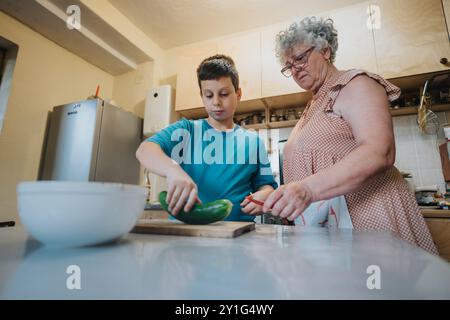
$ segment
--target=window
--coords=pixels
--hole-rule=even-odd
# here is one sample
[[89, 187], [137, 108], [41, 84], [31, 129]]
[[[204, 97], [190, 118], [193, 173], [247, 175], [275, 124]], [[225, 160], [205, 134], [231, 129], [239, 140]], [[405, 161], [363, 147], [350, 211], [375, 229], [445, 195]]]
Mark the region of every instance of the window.
[[16, 61], [18, 50], [18, 46], [15, 44], [4, 38], [0, 37], [0, 134], [3, 126], [3, 122], [7, 107], [11, 86], [13, 73]]

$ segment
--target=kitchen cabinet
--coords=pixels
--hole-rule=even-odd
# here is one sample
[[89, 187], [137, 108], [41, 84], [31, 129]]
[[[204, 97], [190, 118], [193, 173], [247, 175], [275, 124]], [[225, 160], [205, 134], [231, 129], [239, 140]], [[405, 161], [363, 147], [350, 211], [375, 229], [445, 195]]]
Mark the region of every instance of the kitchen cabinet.
[[[450, 59], [450, 46], [443, 8], [450, 6], [450, 0], [429, 0], [425, 2], [418, 0], [373, 0], [318, 14], [319, 17], [332, 18], [338, 33], [339, 44], [335, 64], [338, 69], [358, 68], [379, 74], [388, 79], [424, 74], [448, 69], [449, 64], [445, 65], [440, 62], [441, 58]], [[239, 107], [239, 113], [283, 108], [304, 106], [310, 95], [297, 85], [293, 79], [284, 77], [280, 72], [282, 67], [275, 53], [275, 37], [281, 31], [286, 29], [293, 21], [300, 21], [302, 16], [291, 20], [265, 27], [255, 31], [235, 35], [204, 44], [188, 46], [179, 59], [176, 109], [186, 115], [193, 110], [198, 113], [202, 107], [195, 70], [202, 59], [218, 52], [230, 55], [235, 61], [240, 77], [240, 84], [243, 90], [242, 102]]]
[[442, 0], [443, 10], [444, 8], [444, 14], [446, 22], [447, 28], [448, 33], [450, 34], [450, 0]]
[[426, 218], [426, 222], [439, 253], [440, 256], [450, 262], [450, 218]]
[[446, 70], [449, 68], [440, 63], [440, 59], [445, 57], [450, 60], [450, 47], [443, 9], [441, 0], [376, 0], [371, 2], [371, 10], [373, 14], [373, 30], [379, 73], [386, 78], [392, 78], [424, 73]]
[[234, 61], [239, 74], [240, 86], [242, 90], [242, 96], [241, 101], [246, 101], [261, 98], [261, 47], [260, 32], [256, 31], [236, 36], [231, 37], [218, 41], [218, 53], [230, 56]]
[[198, 84], [196, 70], [202, 60], [217, 53], [217, 43], [213, 42], [209, 42], [199, 45], [191, 46], [183, 49], [183, 52], [178, 57], [177, 82], [176, 95], [175, 110], [179, 111], [202, 107], [203, 105], [200, 94], [200, 90]]
[[422, 213], [424, 217], [440, 256], [450, 262], [450, 210], [442, 210], [422, 209]]
[[335, 66], [340, 70], [344, 70], [356, 68], [366, 70], [370, 72], [377, 73], [377, 68], [374, 42], [370, 19], [371, 17], [369, 12], [370, 6], [370, 2], [365, 2], [335, 10], [319, 15], [324, 18], [330, 18], [334, 21], [334, 25], [338, 32], [338, 48], [335, 62]]
[[[333, 19], [335, 28], [338, 30], [338, 40], [339, 44], [335, 64], [338, 69], [344, 69], [359, 68], [373, 72], [377, 72], [376, 60], [374, 44], [372, 32], [368, 25], [370, 15], [368, 14], [369, 2], [365, 2], [360, 4], [350, 6], [335, 10], [322, 13], [316, 16], [324, 18], [329, 18]], [[300, 16], [298, 19], [277, 24], [264, 29], [261, 36], [262, 76], [262, 93], [263, 97], [269, 97], [304, 92], [304, 90], [297, 85], [293, 79], [284, 77], [280, 72], [281, 66], [275, 54], [275, 37], [281, 30], [285, 30], [292, 22], [302, 20]]]
[[275, 54], [275, 43], [276, 35], [281, 31], [286, 29], [293, 21], [288, 21], [264, 28], [261, 32], [261, 48], [262, 70], [261, 68], [262, 76], [262, 97], [270, 97], [304, 92], [305, 90], [299, 87], [293, 79], [283, 76], [280, 71], [282, 66]]

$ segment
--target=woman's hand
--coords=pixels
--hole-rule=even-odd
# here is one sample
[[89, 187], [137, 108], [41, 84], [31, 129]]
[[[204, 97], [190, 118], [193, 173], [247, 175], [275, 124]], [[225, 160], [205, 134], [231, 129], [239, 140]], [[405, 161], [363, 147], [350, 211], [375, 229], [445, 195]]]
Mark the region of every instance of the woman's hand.
[[311, 190], [305, 182], [297, 181], [279, 187], [279, 188], [272, 192], [265, 202], [263, 208], [264, 213], [271, 211], [272, 216], [279, 216], [282, 218], [286, 218], [291, 221], [295, 220], [311, 203], [313, 200], [313, 195]]
[[[254, 215], [262, 214], [263, 213], [262, 209], [262, 205], [257, 204], [247, 199], [243, 199], [245, 200], [241, 202], [241, 211], [247, 214]], [[267, 198], [274, 190], [271, 186], [266, 186], [251, 195], [252, 198], [263, 203]]]
[[182, 169], [178, 165], [174, 165], [166, 176], [168, 185], [168, 191], [166, 200], [168, 204], [168, 208], [172, 215], [177, 215], [180, 210], [184, 205], [184, 211], [186, 212], [190, 211], [196, 202], [201, 203], [200, 199], [198, 197], [198, 191], [197, 186], [188, 174]]

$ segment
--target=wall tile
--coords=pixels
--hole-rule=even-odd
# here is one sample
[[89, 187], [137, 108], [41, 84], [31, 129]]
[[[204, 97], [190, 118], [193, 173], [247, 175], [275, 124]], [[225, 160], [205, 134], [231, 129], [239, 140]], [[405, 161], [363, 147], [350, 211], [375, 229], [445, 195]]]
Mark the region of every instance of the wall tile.
[[[393, 120], [394, 130], [396, 145], [396, 160], [395, 165], [401, 171], [408, 172], [413, 176], [412, 180], [416, 186], [423, 185], [438, 185], [441, 191], [445, 191], [445, 182], [442, 174], [440, 158], [437, 143], [437, 136], [419, 133], [416, 115], [396, 117]], [[444, 112], [437, 113], [440, 125], [446, 123], [448, 118]]]

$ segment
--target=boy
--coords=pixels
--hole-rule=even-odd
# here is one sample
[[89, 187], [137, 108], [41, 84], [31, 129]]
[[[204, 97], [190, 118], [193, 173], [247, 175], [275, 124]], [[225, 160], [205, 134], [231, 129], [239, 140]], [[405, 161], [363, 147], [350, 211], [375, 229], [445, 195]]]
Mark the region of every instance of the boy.
[[233, 204], [233, 209], [226, 220], [237, 221], [254, 221], [254, 215], [262, 213], [262, 207], [245, 199], [251, 192], [253, 198], [263, 202], [277, 186], [272, 174], [264, 145], [257, 135], [234, 124], [233, 119], [241, 94], [238, 74], [232, 59], [224, 55], [215, 55], [202, 61], [197, 70], [197, 76], [202, 100], [208, 115], [207, 119], [193, 120], [182, 119], [162, 130], [142, 143], [135, 154], [142, 165], [154, 173], [167, 178], [168, 188], [167, 200], [170, 212], [175, 215], [182, 209], [187, 212], [197, 203], [205, 203], [219, 199], [229, 199]]

